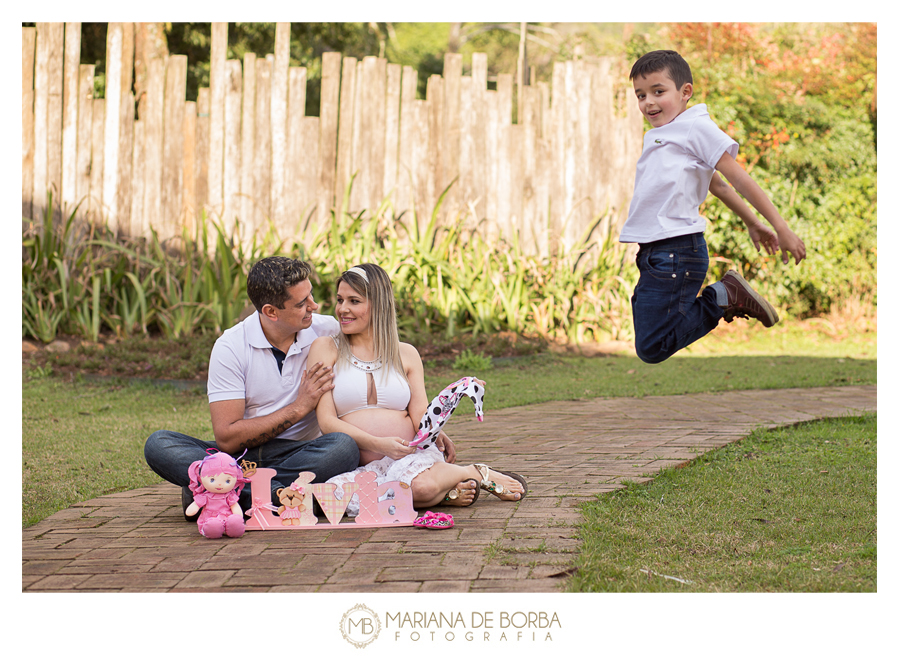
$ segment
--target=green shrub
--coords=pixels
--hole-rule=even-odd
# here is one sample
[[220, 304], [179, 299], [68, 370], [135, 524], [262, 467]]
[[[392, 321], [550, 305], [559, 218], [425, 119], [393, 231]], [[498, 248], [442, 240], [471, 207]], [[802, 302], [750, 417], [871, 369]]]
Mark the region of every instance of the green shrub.
[[455, 370], [477, 372], [489, 370], [493, 369], [493, 361], [491, 356], [487, 356], [482, 353], [474, 354], [470, 349], [466, 349], [455, 358], [452, 368]]

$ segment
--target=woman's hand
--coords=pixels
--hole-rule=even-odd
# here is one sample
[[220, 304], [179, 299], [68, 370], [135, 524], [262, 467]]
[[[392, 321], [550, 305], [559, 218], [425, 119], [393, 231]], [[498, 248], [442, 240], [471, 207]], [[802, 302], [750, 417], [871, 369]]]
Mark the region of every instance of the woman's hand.
[[393, 437], [381, 437], [378, 442], [377, 450], [383, 454], [395, 460], [398, 460], [406, 456], [415, 452], [417, 448], [408, 446], [409, 442], [399, 437], [395, 436]]

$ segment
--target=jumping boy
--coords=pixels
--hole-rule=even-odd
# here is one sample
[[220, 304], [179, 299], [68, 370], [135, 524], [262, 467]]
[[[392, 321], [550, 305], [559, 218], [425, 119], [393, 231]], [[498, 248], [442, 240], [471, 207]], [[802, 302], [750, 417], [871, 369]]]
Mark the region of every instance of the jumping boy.
[[[630, 74], [641, 112], [653, 128], [644, 135], [642, 155], [637, 163], [634, 196], [619, 241], [640, 243], [637, 259], [640, 277], [632, 298], [636, 353], [645, 362], [658, 363], [710, 332], [722, 318], [730, 322], [736, 317], [754, 317], [770, 328], [779, 320], [775, 309], [733, 269], [698, 295], [706, 276], [709, 260], [704, 236], [705, 222], [698, 209], [709, 191], [743, 220], [758, 252], [762, 244], [771, 255], [781, 250], [785, 265], [792, 254], [798, 264], [806, 255], [804, 242], [790, 229], [767, 196], [735, 160], [739, 145], [711, 121], [705, 103], [686, 108], [693, 91], [690, 67], [677, 52], [662, 49], [642, 56], [634, 65]], [[718, 172], [771, 224], [775, 231], [764, 225]]]

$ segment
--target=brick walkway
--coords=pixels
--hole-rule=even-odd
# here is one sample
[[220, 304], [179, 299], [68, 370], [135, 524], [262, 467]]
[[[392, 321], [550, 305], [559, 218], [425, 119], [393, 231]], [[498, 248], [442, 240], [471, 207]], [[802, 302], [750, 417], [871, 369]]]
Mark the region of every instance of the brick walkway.
[[180, 489], [167, 483], [90, 500], [60, 512], [23, 531], [22, 591], [194, 591], [397, 592], [558, 591], [564, 587], [578, 551], [579, 504], [621, 486], [622, 480], [648, 480], [661, 469], [679, 464], [747, 435], [753, 429], [876, 410], [876, 386], [731, 392], [725, 393], [547, 403], [486, 413], [485, 423], [477, 423], [460, 410], [450, 427], [460, 446], [459, 463], [482, 462], [526, 475], [531, 493], [518, 504], [505, 503], [484, 492], [471, 508], [451, 508], [456, 526], [449, 531], [426, 531], [415, 528], [249, 532], [237, 539], [206, 540], [197, 533], [196, 524], [184, 522], [180, 505]]

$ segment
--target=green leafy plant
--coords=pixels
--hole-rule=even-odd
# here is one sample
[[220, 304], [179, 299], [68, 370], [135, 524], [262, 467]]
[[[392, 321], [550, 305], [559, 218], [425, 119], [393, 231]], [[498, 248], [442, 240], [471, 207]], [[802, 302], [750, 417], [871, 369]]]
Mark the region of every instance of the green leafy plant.
[[479, 372], [493, 369], [493, 361], [491, 356], [487, 356], [482, 353], [478, 354], [474, 354], [470, 349], [466, 349], [456, 357], [452, 366], [454, 370]]

